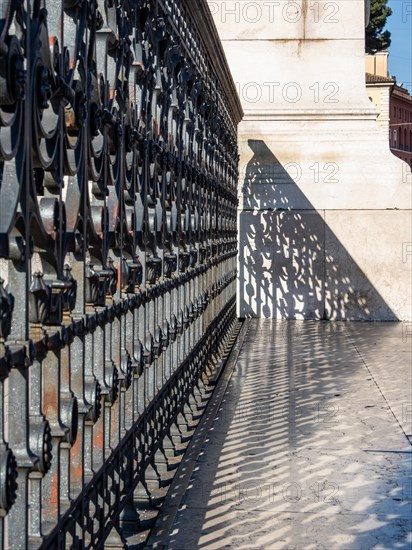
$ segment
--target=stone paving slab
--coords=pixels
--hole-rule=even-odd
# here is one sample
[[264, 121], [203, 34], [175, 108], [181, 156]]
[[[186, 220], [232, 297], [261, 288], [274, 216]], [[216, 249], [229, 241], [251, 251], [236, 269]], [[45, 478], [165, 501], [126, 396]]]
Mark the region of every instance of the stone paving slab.
[[[345, 550], [362, 550], [371, 548], [378, 550], [398, 548], [409, 549], [411, 544], [408, 519], [402, 518], [395, 521], [393, 517], [379, 516], [375, 514], [359, 514], [343, 515], [327, 513], [276, 513], [276, 520], [272, 512], [258, 512], [236, 511], [226, 514], [211, 514], [209, 510], [187, 509], [184, 514], [191, 517], [191, 525], [185, 536], [180, 536], [181, 531], [187, 528], [180, 522], [183, 515], [179, 513], [175, 525], [175, 529], [170, 535], [167, 548], [171, 550], [191, 550], [195, 548], [217, 550], [224, 548], [236, 548], [244, 550], [300, 550], [304, 549], [329, 550], [338, 548]], [[201, 525], [200, 537], [193, 536]]]
[[325, 323], [249, 320], [245, 337], [231, 378], [215, 416], [210, 421], [201, 446], [187, 464], [186, 486], [179, 481], [172, 489], [178, 497], [162, 515], [173, 514], [166, 531], [161, 528], [162, 512], [149, 541], [149, 547], [182, 550], [233, 548], [256, 549], [373, 549], [412, 548], [412, 448], [407, 436], [411, 434], [412, 408], [412, 334], [406, 343], [402, 324]]

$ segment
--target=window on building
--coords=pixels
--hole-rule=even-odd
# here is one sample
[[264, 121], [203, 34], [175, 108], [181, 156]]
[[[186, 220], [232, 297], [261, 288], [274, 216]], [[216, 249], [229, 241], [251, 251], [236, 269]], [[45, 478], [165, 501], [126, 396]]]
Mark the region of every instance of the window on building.
[[394, 143], [394, 148], [398, 147], [397, 146], [397, 131], [398, 130], [394, 129], [394, 140], [393, 145]]
[[394, 117], [396, 117], [396, 106], [394, 106]]

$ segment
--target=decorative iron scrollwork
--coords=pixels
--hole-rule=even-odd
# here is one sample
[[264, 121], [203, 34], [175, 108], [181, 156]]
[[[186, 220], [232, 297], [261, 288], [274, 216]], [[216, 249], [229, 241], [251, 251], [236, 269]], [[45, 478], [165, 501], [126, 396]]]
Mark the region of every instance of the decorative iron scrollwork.
[[14, 503], [16, 498], [16, 493], [18, 485], [16, 481], [17, 477], [17, 466], [15, 458], [12, 452], [8, 449], [0, 449], [0, 508], [7, 512]]
[[80, 0], [2, 0], [0, 7], [0, 385], [0, 538], [4, 546], [55, 548], [77, 546], [102, 547], [112, 524], [137, 486], [150, 492], [145, 470], [154, 463], [179, 414], [203, 379], [204, 370], [220, 351], [219, 340], [233, 331], [235, 314], [237, 171], [236, 126], [243, 114], [219, 44], [210, 42], [215, 30], [205, 1], [195, 3], [185, 0], [84, 1]]

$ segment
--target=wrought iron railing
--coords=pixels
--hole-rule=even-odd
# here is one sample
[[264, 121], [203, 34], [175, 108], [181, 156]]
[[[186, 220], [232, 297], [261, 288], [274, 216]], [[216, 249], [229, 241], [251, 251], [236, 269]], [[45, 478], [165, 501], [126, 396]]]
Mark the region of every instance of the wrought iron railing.
[[0, 10], [0, 378], [1, 387], [0, 486], [1, 542], [4, 548], [97, 548], [123, 541], [119, 528], [140, 523], [136, 507], [145, 500], [154, 503], [163, 479], [160, 471], [170, 469], [184, 430], [183, 414], [195, 409], [205, 371], [220, 355], [235, 321], [237, 146], [235, 128], [242, 114], [205, 1], [179, 0], [2, 0]]

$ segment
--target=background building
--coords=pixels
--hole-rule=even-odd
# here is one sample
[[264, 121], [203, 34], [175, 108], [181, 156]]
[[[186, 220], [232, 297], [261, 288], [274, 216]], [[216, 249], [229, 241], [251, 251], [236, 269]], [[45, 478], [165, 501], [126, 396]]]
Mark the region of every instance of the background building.
[[407, 163], [412, 169], [412, 98], [407, 89], [397, 84], [395, 79], [388, 76], [388, 52], [380, 52], [372, 56], [370, 55], [366, 56], [366, 84], [369, 96], [376, 106], [379, 114], [377, 120], [379, 126], [384, 132], [389, 131], [389, 142], [392, 153]]
[[395, 85], [391, 94], [390, 109], [390, 146], [393, 153], [406, 162], [407, 162], [412, 169], [412, 97], [405, 88]]

